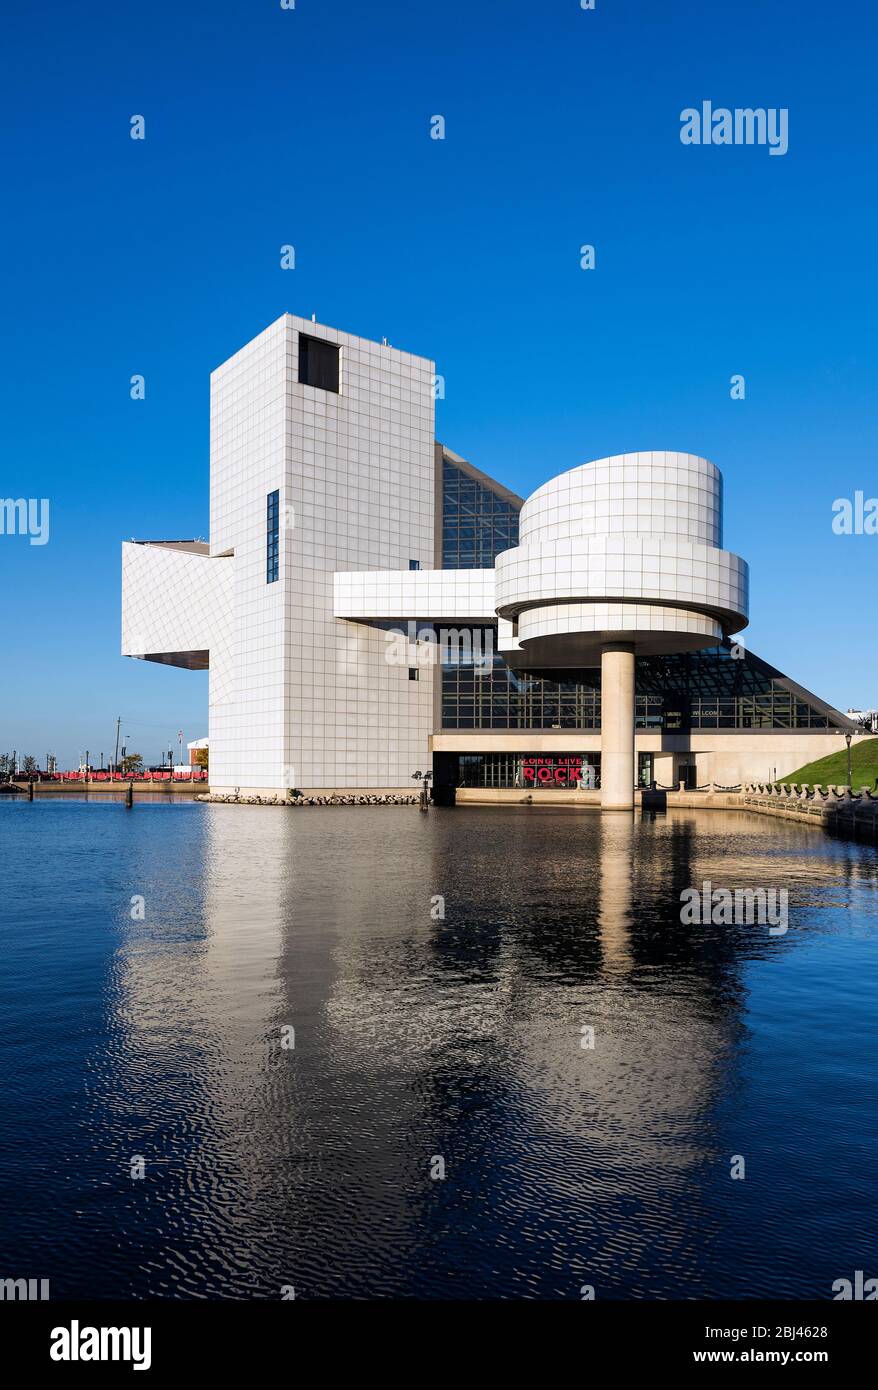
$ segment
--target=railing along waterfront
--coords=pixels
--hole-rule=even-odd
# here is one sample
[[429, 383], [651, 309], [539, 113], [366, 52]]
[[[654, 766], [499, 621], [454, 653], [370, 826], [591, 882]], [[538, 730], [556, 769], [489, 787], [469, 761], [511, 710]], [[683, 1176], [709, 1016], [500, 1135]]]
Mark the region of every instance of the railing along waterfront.
[[179, 784], [208, 781], [210, 775], [203, 767], [185, 771], [149, 770], [130, 772], [112, 772], [92, 769], [88, 772], [79, 770], [50, 773], [43, 771], [31, 773], [20, 772], [6, 775], [3, 780], [7, 782], [25, 783], [31, 781], [39, 785], [78, 783], [118, 783], [122, 788], [132, 781], [136, 783]]
[[741, 801], [752, 808], [777, 815], [800, 819], [813, 818], [829, 829], [878, 839], [878, 799], [866, 785], [855, 792], [848, 786], [813, 784], [755, 782], [743, 784]]

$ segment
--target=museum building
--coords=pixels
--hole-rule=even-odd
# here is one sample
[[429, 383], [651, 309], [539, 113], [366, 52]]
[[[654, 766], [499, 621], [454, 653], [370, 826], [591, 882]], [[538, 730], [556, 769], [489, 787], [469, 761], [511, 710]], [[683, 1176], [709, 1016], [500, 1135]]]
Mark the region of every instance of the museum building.
[[414, 773], [432, 771], [438, 796], [449, 800], [458, 788], [524, 795], [530, 790], [596, 790], [605, 809], [631, 807], [637, 786], [735, 786], [746, 780], [769, 780], [838, 749], [860, 727], [747, 649], [738, 636], [748, 622], [748, 568], [742, 557], [723, 548], [722, 475], [712, 462], [688, 453], [660, 451], [616, 455], [563, 470], [524, 500], [434, 439], [434, 362], [286, 314], [219, 367], [211, 376], [210, 540], [130, 541], [122, 547], [122, 651], [126, 656], [209, 672], [209, 746], [211, 791], [411, 790]]

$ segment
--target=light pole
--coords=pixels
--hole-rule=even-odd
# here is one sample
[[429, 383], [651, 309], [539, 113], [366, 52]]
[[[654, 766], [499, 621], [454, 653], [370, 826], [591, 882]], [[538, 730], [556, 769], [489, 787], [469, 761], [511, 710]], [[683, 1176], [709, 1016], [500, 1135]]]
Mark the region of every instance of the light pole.
[[851, 748], [852, 734], [848, 731], [845, 736], [847, 747], [847, 783], [849, 790], [852, 785]]
[[421, 782], [422, 786], [420, 797], [420, 810], [426, 812], [429, 807], [429, 784], [433, 775], [431, 771], [423, 772], [419, 770], [412, 773], [412, 779]]

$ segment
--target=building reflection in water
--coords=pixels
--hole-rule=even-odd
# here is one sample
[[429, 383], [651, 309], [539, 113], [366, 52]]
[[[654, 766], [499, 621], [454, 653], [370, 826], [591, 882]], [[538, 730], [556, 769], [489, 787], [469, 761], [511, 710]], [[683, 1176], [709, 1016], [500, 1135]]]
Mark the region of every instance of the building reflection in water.
[[599, 826], [599, 877], [600, 891], [598, 923], [604, 970], [630, 970], [632, 963], [630, 940], [634, 866], [634, 814], [625, 812], [603, 814]]
[[[808, 907], [831, 857], [839, 885], [874, 875], [846, 846], [825, 848], [822, 863], [807, 854], [809, 827], [762, 825], [732, 813], [673, 813], [651, 819], [583, 814], [572, 809], [340, 810], [211, 807], [204, 814], [200, 864], [189, 865], [198, 902], [184, 931], [170, 919], [129, 926], [113, 988], [117, 1043], [104, 1079], [130, 1124], [124, 1142], [157, 1151], [165, 1174], [145, 1289], [273, 1298], [289, 1282], [304, 1296], [573, 1296], [582, 1281], [611, 1296], [694, 1296], [735, 1291], [710, 1251], [724, 1248], [729, 1213], [716, 1193], [727, 1178], [729, 1106], [748, 1071], [745, 976], [749, 963], [782, 958], [807, 929]], [[741, 887], [789, 883], [803, 920], [782, 938], [758, 926], [683, 926], [679, 894], [704, 880]], [[282, 1029], [295, 1027], [295, 1049], [281, 1047]], [[436, 1155], [446, 1164], [444, 1181], [429, 1176]], [[594, 1028], [594, 1047], [583, 1047], [583, 1028]]]

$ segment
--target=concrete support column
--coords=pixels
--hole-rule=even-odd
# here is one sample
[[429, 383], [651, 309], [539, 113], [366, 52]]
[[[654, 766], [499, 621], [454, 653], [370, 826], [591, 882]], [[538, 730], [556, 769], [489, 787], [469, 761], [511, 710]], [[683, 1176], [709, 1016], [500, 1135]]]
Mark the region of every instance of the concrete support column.
[[611, 643], [601, 648], [601, 810], [632, 810], [634, 806], [635, 763], [634, 716], [634, 685], [635, 663], [633, 644]]

